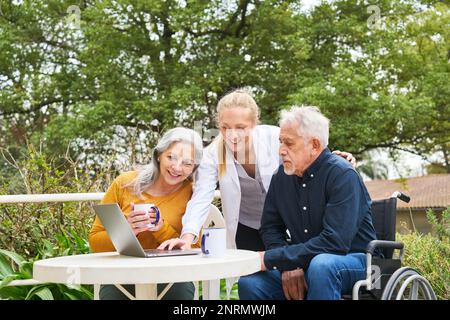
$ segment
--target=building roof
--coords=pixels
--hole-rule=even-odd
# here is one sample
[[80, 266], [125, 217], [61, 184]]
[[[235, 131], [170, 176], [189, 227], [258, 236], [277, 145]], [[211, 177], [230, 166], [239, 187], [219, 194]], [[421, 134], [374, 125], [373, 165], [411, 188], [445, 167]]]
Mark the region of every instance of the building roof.
[[437, 208], [445, 208], [450, 206], [450, 174], [434, 174], [436, 175], [431, 175], [406, 179], [388, 180], [381, 180], [365, 181], [365, 185], [366, 185], [372, 200], [376, 200], [390, 197], [394, 191], [401, 191], [411, 197], [411, 201], [408, 203], [401, 201], [397, 201], [397, 208], [412, 208], [416, 209]]

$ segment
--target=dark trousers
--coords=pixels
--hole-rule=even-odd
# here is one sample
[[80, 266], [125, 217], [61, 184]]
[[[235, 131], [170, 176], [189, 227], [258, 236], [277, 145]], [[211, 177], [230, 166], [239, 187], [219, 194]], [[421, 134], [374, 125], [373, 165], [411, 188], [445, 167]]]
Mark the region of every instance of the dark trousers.
[[[193, 282], [184, 282], [182, 283], [174, 283], [168, 291], [162, 298], [162, 300], [193, 300], [194, 296], [195, 288]], [[118, 288], [113, 285], [102, 285], [99, 294], [100, 300], [129, 300]], [[134, 296], [135, 294], [135, 285], [122, 285], [122, 287]], [[158, 295], [164, 290], [167, 284], [157, 284], [157, 291]]]
[[251, 228], [240, 223], [238, 225], [235, 240], [237, 248], [238, 249], [248, 250], [253, 251], [265, 251], [264, 245], [259, 233], [259, 230]]

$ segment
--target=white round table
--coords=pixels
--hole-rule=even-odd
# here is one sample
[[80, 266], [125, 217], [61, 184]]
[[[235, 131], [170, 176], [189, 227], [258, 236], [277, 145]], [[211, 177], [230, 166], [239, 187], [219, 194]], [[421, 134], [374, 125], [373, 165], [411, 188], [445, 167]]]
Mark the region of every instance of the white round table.
[[[36, 261], [33, 268], [33, 279], [44, 282], [60, 283], [73, 285], [90, 284], [115, 284], [123, 291], [120, 284], [134, 284], [136, 289], [135, 298], [139, 300], [158, 298], [156, 286], [159, 283], [167, 283], [197, 281], [204, 281], [203, 299], [219, 299], [218, 292], [219, 288], [217, 279], [236, 277], [251, 274], [260, 270], [260, 258], [258, 253], [245, 250], [227, 250], [223, 258], [207, 258], [202, 255], [147, 258], [124, 256], [115, 252], [90, 254], [59, 257]], [[168, 288], [160, 296], [167, 292]]]

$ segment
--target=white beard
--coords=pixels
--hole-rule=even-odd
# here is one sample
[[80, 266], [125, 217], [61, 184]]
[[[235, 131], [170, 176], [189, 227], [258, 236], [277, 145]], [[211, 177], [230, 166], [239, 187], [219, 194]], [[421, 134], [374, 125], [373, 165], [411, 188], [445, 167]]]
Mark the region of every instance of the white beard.
[[284, 173], [287, 175], [294, 175], [295, 173], [295, 169], [293, 168], [288, 169], [284, 166], [283, 165]]

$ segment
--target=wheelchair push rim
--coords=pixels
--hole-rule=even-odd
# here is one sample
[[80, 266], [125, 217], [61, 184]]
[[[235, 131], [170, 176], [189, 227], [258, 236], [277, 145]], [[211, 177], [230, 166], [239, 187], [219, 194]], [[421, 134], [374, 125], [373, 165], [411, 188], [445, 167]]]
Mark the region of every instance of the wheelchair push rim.
[[436, 300], [435, 294], [429, 282], [416, 270], [408, 267], [403, 267], [394, 272], [384, 288], [381, 300], [419, 300], [419, 292], [422, 292], [422, 300]]

